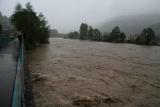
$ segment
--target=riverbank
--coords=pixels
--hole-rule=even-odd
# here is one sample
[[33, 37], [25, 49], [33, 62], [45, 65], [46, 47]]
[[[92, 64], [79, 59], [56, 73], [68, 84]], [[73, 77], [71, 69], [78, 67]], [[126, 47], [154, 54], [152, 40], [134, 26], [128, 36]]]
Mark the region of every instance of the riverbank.
[[28, 63], [26, 54], [26, 50], [24, 49], [23, 55], [24, 53], [23, 57], [24, 55], [24, 66], [23, 64], [24, 70], [24, 76], [25, 90], [25, 106], [28, 107], [35, 107], [34, 98], [32, 89], [31, 78], [29, 72]]
[[159, 93], [160, 85], [160, 55], [160, 48], [155, 46], [141, 46], [129, 44], [116, 44], [99, 42], [62, 39], [52, 38], [49, 45], [42, 45], [31, 52], [32, 53], [27, 54], [29, 67], [31, 78], [31, 82], [33, 86], [33, 92], [35, 100], [34, 100], [37, 107], [98, 107], [143, 107], [148, 106], [155, 107], [159, 107], [160, 103], [160, 91]]

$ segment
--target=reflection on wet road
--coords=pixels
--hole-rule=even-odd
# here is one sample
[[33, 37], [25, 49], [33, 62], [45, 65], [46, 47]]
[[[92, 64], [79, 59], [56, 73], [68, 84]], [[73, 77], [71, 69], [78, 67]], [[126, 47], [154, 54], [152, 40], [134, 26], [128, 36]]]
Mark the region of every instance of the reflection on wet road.
[[39, 47], [29, 54], [28, 55], [29, 65], [33, 86], [33, 90], [34, 92], [36, 105], [39, 107], [99, 107], [159, 107], [160, 103], [160, 47], [154, 46], [143, 46], [128, 44], [117, 44], [98, 42], [84, 41], [63, 39], [59, 39], [51, 38], [49, 45], [43, 45]]
[[0, 47], [0, 107], [10, 107], [12, 98], [12, 94], [13, 88], [15, 77], [16, 69], [18, 57], [19, 44], [17, 39], [5, 45]]

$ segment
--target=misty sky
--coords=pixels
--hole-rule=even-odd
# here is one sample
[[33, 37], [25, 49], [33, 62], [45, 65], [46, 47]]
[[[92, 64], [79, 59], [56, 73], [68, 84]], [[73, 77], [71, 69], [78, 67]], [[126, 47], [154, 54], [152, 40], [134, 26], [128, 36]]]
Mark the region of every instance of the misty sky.
[[37, 13], [38, 13], [42, 12], [48, 21], [52, 29], [56, 29], [60, 32], [63, 33], [67, 33], [71, 31], [76, 30], [78, 31], [80, 24], [83, 22], [94, 27], [104, 21], [117, 16], [122, 15], [146, 14], [160, 14], [160, 0], [0, 0], [0, 10], [2, 14], [8, 16], [8, 17], [12, 14], [14, 10], [15, 4], [19, 3], [18, 2], [24, 6], [27, 2], [31, 2], [31, 4]]

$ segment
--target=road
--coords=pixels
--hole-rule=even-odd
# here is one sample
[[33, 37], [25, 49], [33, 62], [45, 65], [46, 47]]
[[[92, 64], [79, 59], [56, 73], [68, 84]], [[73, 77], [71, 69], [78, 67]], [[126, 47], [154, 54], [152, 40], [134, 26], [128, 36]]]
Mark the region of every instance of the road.
[[19, 51], [19, 43], [18, 39], [16, 39], [7, 44], [0, 47], [0, 107], [10, 107], [11, 105], [13, 90], [15, 77], [16, 71], [16, 69]]

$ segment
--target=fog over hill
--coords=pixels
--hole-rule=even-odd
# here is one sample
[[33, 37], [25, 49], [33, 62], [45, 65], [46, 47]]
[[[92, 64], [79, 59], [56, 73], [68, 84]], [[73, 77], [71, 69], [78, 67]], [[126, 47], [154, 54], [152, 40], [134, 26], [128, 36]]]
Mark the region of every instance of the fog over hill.
[[158, 23], [157, 23], [153, 25], [149, 26], [153, 29], [154, 29], [154, 30], [159, 37], [160, 35], [160, 22]]
[[154, 29], [152, 30], [155, 30], [156, 35], [160, 34], [159, 27], [160, 29], [160, 15], [150, 14], [147, 14], [143, 15], [133, 15], [119, 16], [109, 20], [110, 21], [106, 21], [97, 26], [98, 27], [100, 31], [105, 32], [111, 32], [112, 30], [115, 26], [119, 26], [121, 31], [122, 31], [127, 35], [132, 34], [139, 33], [145, 28], [150, 27]]
[[[24, 6], [27, 2], [31, 2], [31, 4], [38, 15], [38, 13], [42, 12], [51, 27], [51, 29], [57, 29], [59, 32], [64, 33], [68, 33], [72, 31], [79, 31], [80, 24], [82, 23], [86, 23], [90, 26], [92, 26], [95, 28], [98, 26], [95, 26], [105, 20], [111, 19], [114, 20], [113, 18], [118, 16], [122, 17], [121, 19], [128, 17], [127, 21], [129, 17], [130, 19], [129, 15], [147, 14], [160, 14], [160, 0], [46, 0], [48, 1], [40, 0], [0, 0], [0, 11], [8, 17], [12, 15], [15, 6], [18, 2]], [[117, 21], [118, 22], [113, 22], [108, 24], [117, 23], [118, 23], [122, 25], [124, 24], [125, 25], [131, 27], [129, 33], [132, 32], [136, 31], [136, 29], [131, 30], [132, 26], [138, 26], [133, 24], [127, 24], [129, 25], [125, 24], [130, 22], [125, 22], [125, 23]], [[110, 27], [108, 31], [110, 31], [113, 27], [113, 26]], [[108, 30], [105, 27], [103, 31], [104, 31]], [[121, 15], [127, 15], [129, 16], [123, 16], [123, 18]], [[156, 23], [151, 23], [152, 25]], [[139, 25], [141, 29], [143, 26], [142, 27]]]

